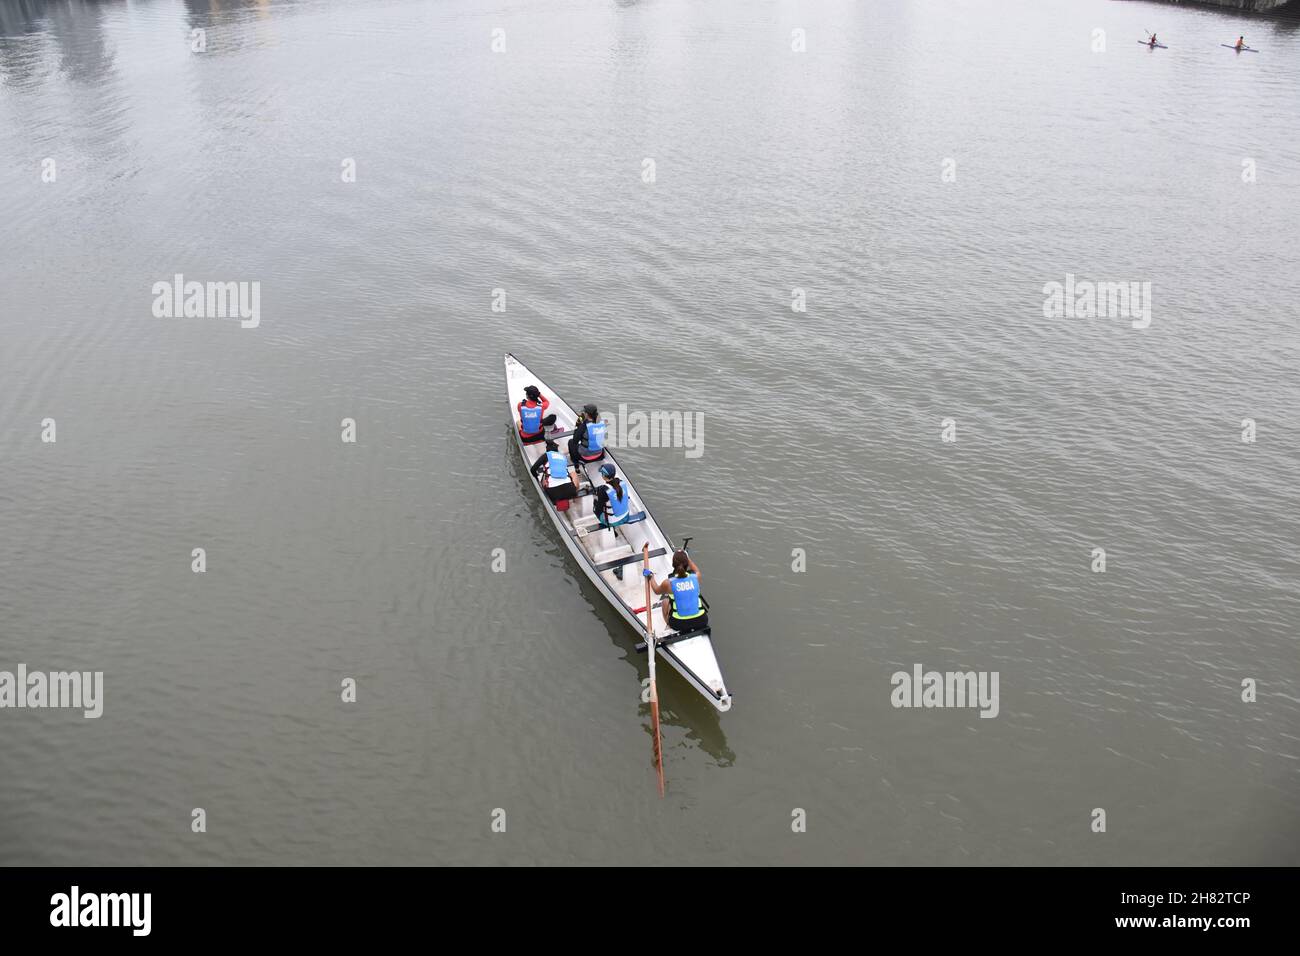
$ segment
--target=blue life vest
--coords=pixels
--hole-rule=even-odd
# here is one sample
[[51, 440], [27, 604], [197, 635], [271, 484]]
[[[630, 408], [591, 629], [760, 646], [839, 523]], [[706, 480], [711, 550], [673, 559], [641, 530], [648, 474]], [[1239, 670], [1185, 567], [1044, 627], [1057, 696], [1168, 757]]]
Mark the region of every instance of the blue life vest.
[[547, 451], [547, 456], [549, 473], [552, 484], [567, 482], [570, 480], [568, 472], [569, 460], [564, 454], [558, 451]]
[[543, 409], [540, 404], [530, 407], [525, 403], [519, 407], [520, 417], [520, 429], [522, 434], [532, 436], [542, 431], [542, 415]]
[[705, 613], [700, 600], [700, 587], [697, 575], [692, 572], [684, 577], [670, 577], [672, 592], [673, 614], [680, 619], [687, 619], [698, 618]]
[[586, 429], [586, 442], [587, 452], [594, 455], [604, 450], [607, 430], [607, 425], [604, 421], [595, 423], [588, 423]]
[[622, 498], [618, 497], [612, 486], [607, 486], [607, 514], [604, 521], [608, 525], [615, 525], [626, 521], [630, 514], [630, 494], [626, 484], [622, 484]]

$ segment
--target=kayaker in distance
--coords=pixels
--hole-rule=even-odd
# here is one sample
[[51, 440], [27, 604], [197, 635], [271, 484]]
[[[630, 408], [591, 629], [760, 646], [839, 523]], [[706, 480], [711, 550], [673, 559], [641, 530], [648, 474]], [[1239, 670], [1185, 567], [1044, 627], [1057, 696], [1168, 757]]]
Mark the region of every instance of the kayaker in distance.
[[1153, 48], [1157, 45], [1157, 35], [1153, 33], [1150, 35], [1149, 42], [1149, 46]]
[[589, 403], [584, 406], [569, 442], [569, 455], [575, 467], [584, 462], [588, 463], [598, 461], [605, 457], [605, 446], [607, 434], [607, 424], [599, 419], [597, 406]]
[[1245, 45], [1244, 40], [1244, 36], [1240, 36], [1235, 46], [1239, 52]]
[[661, 582], [656, 582], [652, 572], [647, 568], [643, 573], [650, 581], [652, 590], [657, 594], [664, 595], [661, 605], [664, 615], [670, 626], [679, 633], [701, 629], [708, 626], [707, 611], [702, 601], [699, 569], [686, 552], [679, 550], [673, 554], [673, 572]]
[[555, 424], [555, 416], [546, 414], [550, 400], [542, 396], [537, 386], [530, 385], [525, 388], [525, 399], [518, 404], [520, 422], [519, 429], [521, 441], [527, 444], [535, 443], [543, 440], [545, 436], [545, 429]]
[[531, 475], [542, 480], [546, 496], [562, 510], [567, 509], [567, 500], [577, 498], [578, 476], [553, 440], [547, 439], [546, 444], [546, 453], [537, 459], [530, 469]]
[[617, 476], [615, 466], [611, 464], [601, 465], [600, 472], [606, 483], [596, 490], [595, 511], [600, 526], [604, 528], [612, 528], [626, 523], [630, 515], [630, 495], [627, 488]]

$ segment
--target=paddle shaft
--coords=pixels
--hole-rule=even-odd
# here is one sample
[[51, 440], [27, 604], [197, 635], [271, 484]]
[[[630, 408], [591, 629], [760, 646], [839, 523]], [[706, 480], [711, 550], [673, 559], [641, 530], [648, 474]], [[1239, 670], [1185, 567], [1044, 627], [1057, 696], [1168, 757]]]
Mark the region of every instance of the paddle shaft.
[[[649, 670], [649, 684], [653, 739], [653, 751], [656, 765], [659, 793], [663, 798], [665, 790], [659, 710], [657, 693], [655, 663], [656, 653], [656, 641], [653, 633], [651, 577], [645, 576], [646, 604], [645, 608]], [[643, 570], [649, 572], [649, 543], [644, 543], [643, 548]]]

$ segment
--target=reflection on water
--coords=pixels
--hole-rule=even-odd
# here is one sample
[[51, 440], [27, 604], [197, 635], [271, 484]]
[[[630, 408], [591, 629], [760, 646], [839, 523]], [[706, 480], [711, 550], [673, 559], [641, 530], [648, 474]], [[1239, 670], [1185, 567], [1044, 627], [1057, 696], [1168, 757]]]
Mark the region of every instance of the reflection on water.
[[[196, 26], [219, 23], [226, 19], [235, 20], [252, 15], [262, 19], [268, 18], [273, 5], [271, 0], [184, 0], [185, 7], [190, 16], [190, 22]], [[291, 6], [296, 0], [275, 0], [274, 7], [281, 8]]]
[[[0, 6], [0, 70], [5, 80], [20, 88], [32, 81], [54, 62], [59, 73], [76, 83], [91, 86], [100, 81], [113, 68], [113, 53], [104, 34], [105, 7], [122, 4], [123, 0], [100, 2], [89, 0], [14, 0]], [[58, 52], [52, 59], [46, 51], [51, 44]]]

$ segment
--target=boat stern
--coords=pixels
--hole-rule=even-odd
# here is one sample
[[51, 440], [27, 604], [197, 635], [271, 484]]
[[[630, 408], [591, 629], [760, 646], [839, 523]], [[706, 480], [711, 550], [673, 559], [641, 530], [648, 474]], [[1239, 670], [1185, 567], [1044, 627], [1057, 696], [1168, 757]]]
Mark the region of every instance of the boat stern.
[[731, 709], [732, 700], [720, 670], [711, 640], [711, 631], [706, 629], [700, 632], [683, 635], [674, 635], [661, 642], [658, 646], [660, 656], [692, 684], [722, 713]]

